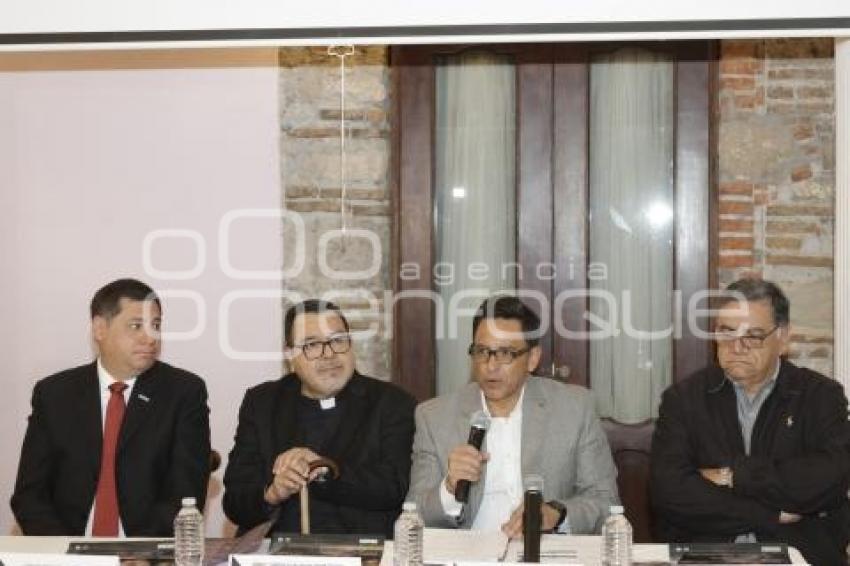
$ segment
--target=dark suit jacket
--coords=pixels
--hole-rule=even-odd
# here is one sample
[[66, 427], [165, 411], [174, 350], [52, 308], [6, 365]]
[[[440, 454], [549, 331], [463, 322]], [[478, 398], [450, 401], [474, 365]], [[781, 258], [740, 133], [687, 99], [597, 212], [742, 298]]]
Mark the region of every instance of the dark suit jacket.
[[[338, 430], [323, 456], [331, 458], [340, 466], [339, 479], [310, 484], [310, 499], [331, 504], [346, 532], [391, 535], [393, 525], [408, 489], [415, 399], [394, 385], [355, 373], [347, 385], [336, 397], [342, 411]], [[295, 374], [289, 374], [280, 379], [261, 384], [247, 391], [240, 409], [238, 428], [224, 478], [225, 491], [223, 503], [226, 515], [244, 531], [268, 519], [273, 509], [264, 502], [264, 491], [273, 479], [272, 465], [279, 454], [295, 446], [297, 401], [301, 383]], [[298, 506], [298, 497], [294, 496], [282, 503], [284, 515], [287, 507]], [[321, 525], [314, 524], [310, 532], [329, 532]], [[281, 519], [273, 529], [286, 530]]]
[[[206, 386], [199, 376], [157, 361], [150, 369], [138, 376], [127, 407], [119, 438], [116, 469], [120, 516], [126, 536], [169, 536], [173, 534], [173, 519], [179, 509], [181, 497], [195, 496], [201, 509], [205, 501], [209, 469], [210, 439]], [[11, 507], [22, 530], [26, 535], [83, 535], [94, 499], [99, 473], [103, 434], [99, 386], [96, 362], [47, 377], [35, 385], [32, 398], [32, 411], [25, 437]]]
[[[846, 398], [840, 384], [819, 374], [783, 361], [773, 390], [761, 407], [753, 430], [750, 456], [745, 455], [734, 390], [719, 367], [707, 368], [664, 392], [653, 441], [651, 483], [652, 499], [657, 511], [658, 534], [664, 541], [731, 541], [740, 533], [755, 532], [759, 540], [788, 542], [798, 548], [811, 564], [846, 564], [844, 549], [850, 535], [850, 506], [847, 495], [850, 478], [850, 426]], [[716, 486], [701, 477], [698, 469], [730, 466], [733, 471], [733, 489]], [[778, 525], [780, 510], [804, 515], [800, 522], [790, 525]]]

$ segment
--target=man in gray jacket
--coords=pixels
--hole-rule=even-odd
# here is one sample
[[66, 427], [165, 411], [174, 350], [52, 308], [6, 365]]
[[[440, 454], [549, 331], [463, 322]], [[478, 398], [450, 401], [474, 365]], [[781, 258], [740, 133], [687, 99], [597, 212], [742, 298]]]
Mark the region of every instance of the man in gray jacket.
[[[427, 526], [489, 530], [501, 528], [509, 537], [521, 535], [523, 479], [532, 474], [544, 477], [543, 529], [576, 534], [598, 533], [610, 506], [617, 503], [616, 474], [608, 443], [595, 411], [592, 396], [586, 389], [530, 375], [537, 367], [542, 352], [539, 345], [540, 321], [536, 314], [516, 297], [501, 296], [485, 300], [473, 319], [473, 342], [470, 347], [473, 381], [456, 392], [427, 401], [417, 407], [411, 483], [408, 499], [417, 502]], [[472, 414], [482, 410], [492, 419], [481, 451], [466, 443]], [[467, 504], [458, 503], [454, 496], [460, 481], [471, 482]]]

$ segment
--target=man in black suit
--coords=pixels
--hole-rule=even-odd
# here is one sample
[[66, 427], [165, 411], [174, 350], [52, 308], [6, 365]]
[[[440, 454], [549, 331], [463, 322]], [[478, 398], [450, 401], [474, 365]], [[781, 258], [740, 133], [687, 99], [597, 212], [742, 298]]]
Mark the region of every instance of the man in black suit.
[[657, 511], [658, 534], [666, 541], [786, 542], [798, 548], [811, 565], [846, 565], [845, 547], [850, 537], [850, 505], [847, 495], [850, 484], [850, 427], [847, 400], [840, 383], [782, 359], [790, 341], [789, 303], [783, 292], [772, 282], [743, 278], [728, 287], [715, 321], [718, 366], [712, 366], [669, 388], [664, 394], [652, 446], [651, 494]]
[[26, 535], [169, 536], [173, 534], [173, 520], [180, 507], [182, 497], [195, 497], [200, 508], [204, 505], [209, 474], [210, 437], [206, 387], [196, 375], [158, 361], [160, 346], [161, 305], [153, 289], [135, 279], [120, 279], [99, 289], [91, 301], [92, 334], [99, 353], [95, 362], [61, 372], [40, 380], [33, 389], [31, 414], [24, 441], [11, 507], [22, 530]]
[[[280, 379], [258, 385], [247, 392], [239, 412], [239, 423], [224, 479], [224, 508], [226, 515], [244, 531], [266, 520], [279, 508], [279, 517], [273, 529], [280, 532], [300, 532], [299, 492], [310, 481], [311, 533], [369, 533], [389, 536], [408, 488], [413, 432], [414, 399], [394, 385], [359, 374], [356, 370], [348, 323], [336, 305], [323, 301], [309, 300], [289, 308], [285, 316], [285, 353], [293, 371]], [[339, 478], [315, 481], [318, 470], [309, 471], [310, 464], [321, 457], [332, 459], [339, 467]]]

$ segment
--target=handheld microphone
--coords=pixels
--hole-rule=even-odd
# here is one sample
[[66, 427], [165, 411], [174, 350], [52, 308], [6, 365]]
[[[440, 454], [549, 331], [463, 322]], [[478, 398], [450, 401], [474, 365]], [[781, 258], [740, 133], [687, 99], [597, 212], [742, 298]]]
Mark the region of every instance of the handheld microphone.
[[[472, 446], [477, 450], [481, 450], [486, 432], [490, 424], [490, 417], [483, 411], [477, 411], [472, 416], [470, 422], [470, 430], [467, 443]], [[460, 503], [468, 503], [470, 484], [469, 480], [459, 480], [456, 485], [455, 490], [455, 500]]]

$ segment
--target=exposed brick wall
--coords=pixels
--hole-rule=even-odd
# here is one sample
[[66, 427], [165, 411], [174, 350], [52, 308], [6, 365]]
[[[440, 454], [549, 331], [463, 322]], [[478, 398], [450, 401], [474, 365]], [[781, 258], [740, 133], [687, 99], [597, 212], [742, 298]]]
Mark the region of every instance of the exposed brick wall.
[[778, 282], [787, 290], [792, 303], [793, 342], [790, 356], [799, 363], [832, 374], [832, 295], [834, 208], [834, 75], [832, 39], [821, 39], [781, 39], [721, 42], [718, 102], [719, 244], [719, 282], [725, 284], [744, 274], [755, 273]]
[[[300, 214], [305, 224], [306, 253], [304, 270], [297, 276], [283, 282], [284, 289], [301, 293], [305, 296], [319, 296], [329, 291], [341, 291], [350, 294], [336, 299], [346, 313], [355, 331], [378, 325], [379, 337], [356, 343], [358, 368], [365, 373], [384, 379], [389, 379], [390, 348], [382, 336], [385, 325], [379, 306], [368, 301], [369, 295], [382, 300], [384, 291], [391, 288], [389, 276], [390, 214], [388, 185], [389, 173], [389, 92], [388, 53], [385, 47], [357, 47], [354, 54], [346, 59], [346, 86], [347, 222], [348, 229], [366, 229], [376, 234], [380, 242], [381, 267], [378, 274], [365, 280], [342, 281], [326, 277], [320, 271], [317, 257], [319, 237], [327, 231], [341, 228], [341, 194], [339, 145], [340, 95], [340, 77], [339, 58], [328, 55], [327, 48], [284, 48], [280, 50], [280, 112], [281, 180], [284, 208]], [[363, 237], [333, 239], [328, 246], [327, 263], [331, 269], [349, 271], [368, 268], [374, 250]], [[290, 223], [284, 222], [284, 267], [290, 267], [297, 243]]]

